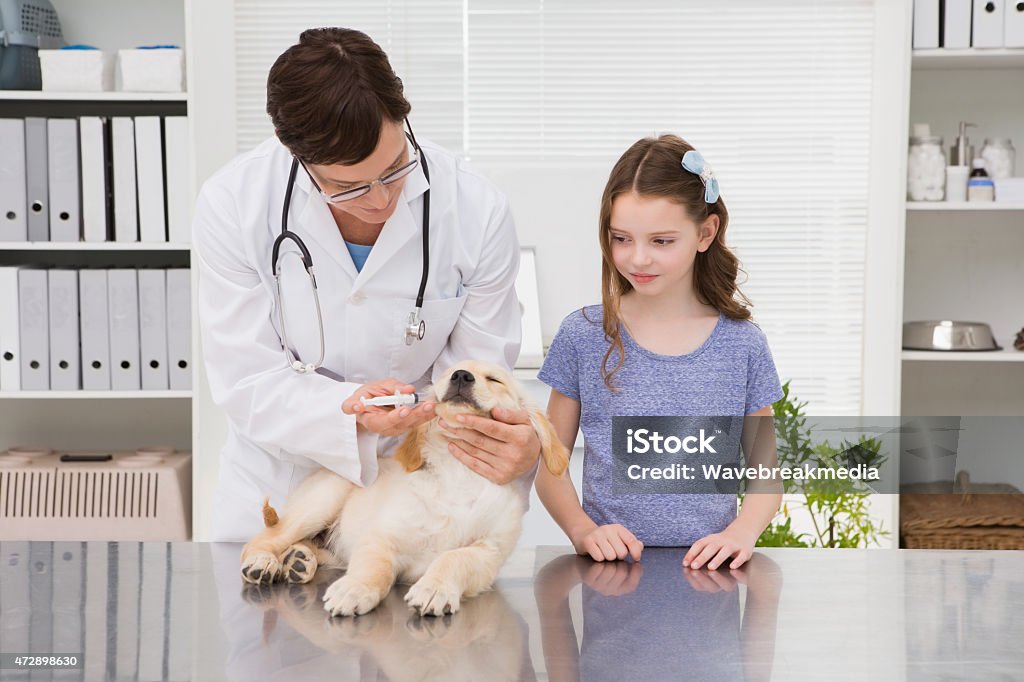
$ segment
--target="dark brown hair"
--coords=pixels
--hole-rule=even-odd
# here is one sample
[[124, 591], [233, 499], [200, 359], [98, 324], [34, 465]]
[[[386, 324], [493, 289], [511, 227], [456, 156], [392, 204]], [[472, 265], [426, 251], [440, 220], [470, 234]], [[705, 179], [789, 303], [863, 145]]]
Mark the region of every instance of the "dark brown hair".
[[386, 122], [402, 122], [412, 108], [405, 98], [401, 80], [395, 75], [385, 53], [371, 38], [356, 30], [341, 28], [317, 28], [303, 31], [297, 43], [281, 54], [270, 69], [267, 85], [267, 110], [280, 142], [304, 162], [314, 164], [355, 164], [371, 156], [378, 143], [382, 125]]
[[[719, 226], [715, 239], [706, 251], [697, 253], [693, 269], [693, 288], [700, 302], [714, 307], [728, 317], [739, 320], [751, 319], [750, 302], [738, 289], [737, 276], [740, 271], [738, 257], [724, 244], [729, 212], [720, 196], [714, 204], [705, 203], [705, 185], [699, 176], [685, 170], [681, 164], [683, 155], [694, 147], [676, 135], [663, 135], [657, 138], [644, 138], [633, 144], [620, 158], [612, 169], [602, 197], [599, 222], [599, 238], [602, 254], [602, 288], [603, 328], [610, 345], [601, 365], [606, 385], [614, 391], [613, 376], [624, 364], [624, 349], [620, 329], [620, 313], [621, 297], [633, 288], [630, 282], [617, 271], [611, 253], [611, 215], [613, 202], [622, 193], [633, 192], [641, 196], [665, 198], [683, 206], [688, 217], [699, 226], [711, 215], [718, 215]], [[608, 365], [614, 351], [619, 352], [616, 366], [609, 371]]]

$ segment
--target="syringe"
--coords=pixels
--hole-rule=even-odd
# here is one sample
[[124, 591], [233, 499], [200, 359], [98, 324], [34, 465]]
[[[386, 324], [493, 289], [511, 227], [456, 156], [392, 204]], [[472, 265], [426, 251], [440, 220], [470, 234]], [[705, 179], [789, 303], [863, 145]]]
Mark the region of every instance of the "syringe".
[[418, 393], [402, 393], [398, 390], [392, 395], [375, 397], [371, 398], [361, 397], [361, 402], [367, 406], [376, 406], [380, 407], [387, 406], [395, 406], [414, 405], [421, 401]]

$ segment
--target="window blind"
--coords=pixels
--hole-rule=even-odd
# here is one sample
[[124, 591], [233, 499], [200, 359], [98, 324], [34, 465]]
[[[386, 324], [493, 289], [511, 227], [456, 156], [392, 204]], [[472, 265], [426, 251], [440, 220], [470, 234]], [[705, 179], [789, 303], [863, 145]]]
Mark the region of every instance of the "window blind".
[[[315, 25], [344, 25], [364, 30], [384, 48], [405, 83], [417, 135], [431, 139], [505, 179], [529, 175], [530, 196], [556, 213], [568, 195], [589, 198], [600, 194], [601, 185], [571, 182], [571, 169], [582, 169], [581, 178], [605, 177], [618, 156], [638, 137], [671, 130], [698, 147], [717, 173], [730, 214], [729, 240], [750, 276], [742, 288], [754, 301], [755, 320], [767, 334], [780, 375], [816, 414], [854, 414], [860, 410], [873, 40], [872, 0], [641, 0], [627, 4], [610, 0], [479, 0], [363, 3], [298, 1], [284, 6], [264, 0], [236, 0], [237, 139], [239, 151], [251, 148], [272, 132], [264, 112], [266, 71], [278, 54], [297, 40], [300, 30]], [[542, 301], [565, 312], [598, 299], [597, 282], [588, 283], [583, 294], [541, 290]], [[559, 216], [562, 229], [578, 231], [580, 240], [594, 241], [595, 217]], [[545, 268], [542, 238], [538, 238], [538, 269]], [[545, 336], [550, 339], [558, 325], [545, 320]], [[528, 194], [514, 187], [502, 186], [512, 197]]]

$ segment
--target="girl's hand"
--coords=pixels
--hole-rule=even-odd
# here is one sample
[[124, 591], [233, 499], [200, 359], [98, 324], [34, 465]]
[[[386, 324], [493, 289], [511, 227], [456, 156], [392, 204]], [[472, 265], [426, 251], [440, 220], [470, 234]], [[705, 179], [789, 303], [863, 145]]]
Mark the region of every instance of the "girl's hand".
[[573, 545], [579, 555], [588, 555], [595, 561], [604, 561], [623, 560], [630, 555], [634, 561], [640, 561], [643, 545], [628, 529], [618, 524], [608, 524], [591, 529], [577, 539], [573, 539]]
[[697, 570], [706, 564], [708, 569], [715, 570], [731, 557], [734, 557], [728, 568], [734, 569], [740, 567], [750, 559], [757, 537], [752, 538], [736, 529], [728, 528], [722, 532], [710, 535], [700, 539], [692, 545], [682, 560], [682, 566]]
[[584, 583], [604, 596], [620, 596], [634, 592], [639, 585], [643, 574], [643, 564], [636, 562], [632, 563], [620, 562], [611, 563], [607, 562], [592, 563], [584, 573], [582, 578]]

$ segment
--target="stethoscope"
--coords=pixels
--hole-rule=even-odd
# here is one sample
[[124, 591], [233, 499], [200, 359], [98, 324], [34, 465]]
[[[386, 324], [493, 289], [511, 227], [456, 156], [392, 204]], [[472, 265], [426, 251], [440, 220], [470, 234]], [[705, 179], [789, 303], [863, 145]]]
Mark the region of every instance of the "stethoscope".
[[[283, 205], [281, 234], [275, 240], [272, 251], [272, 265], [276, 286], [276, 301], [283, 345], [289, 367], [300, 374], [311, 373], [322, 367], [325, 356], [325, 338], [323, 320], [311, 255], [301, 238], [295, 233], [288, 230], [288, 216], [292, 192], [299, 164], [298, 158], [293, 156]], [[303, 363], [293, 352], [288, 341], [282, 292], [279, 257], [282, 244], [290, 239], [300, 252], [290, 251], [300, 257], [311, 284], [319, 327], [320, 355], [317, 363]], [[429, 235], [430, 191], [429, 186], [424, 194], [422, 225], [422, 261], [421, 278], [414, 309], [409, 315], [404, 336], [406, 345], [411, 345], [414, 341], [423, 339], [425, 334], [425, 321], [420, 318], [429, 269]], [[407, 119], [405, 123], [408, 128], [408, 136], [418, 156], [425, 177], [429, 185], [429, 171], [426, 158], [415, 138]]]

